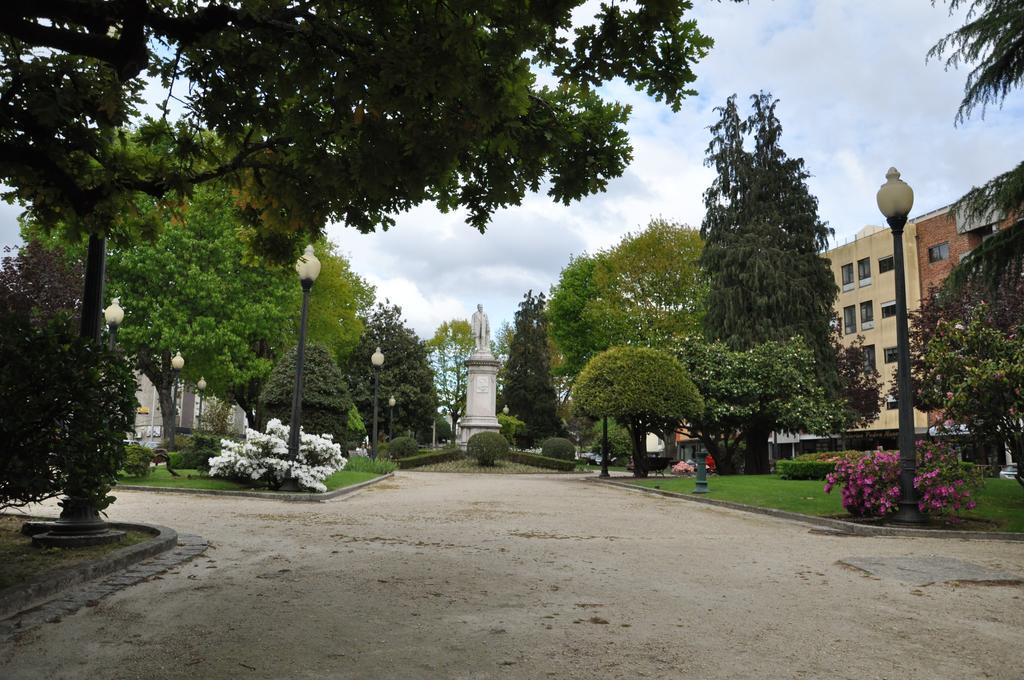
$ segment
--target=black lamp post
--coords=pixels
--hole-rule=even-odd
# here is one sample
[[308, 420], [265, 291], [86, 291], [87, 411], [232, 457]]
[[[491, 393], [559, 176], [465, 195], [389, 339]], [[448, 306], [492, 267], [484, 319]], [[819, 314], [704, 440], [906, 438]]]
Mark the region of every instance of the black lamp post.
[[900, 479], [901, 497], [895, 519], [900, 522], [918, 524], [926, 522], [926, 516], [919, 510], [914, 482], [916, 463], [913, 400], [910, 371], [909, 335], [907, 313], [905, 271], [903, 247], [903, 232], [914, 200], [913, 189], [900, 179], [900, 173], [894, 168], [890, 168], [886, 174], [887, 182], [880, 187], [876, 197], [878, 206], [892, 231], [894, 247], [894, 270], [896, 286], [896, 317], [898, 360], [898, 384]]
[[177, 413], [178, 383], [179, 375], [185, 363], [184, 359], [179, 351], [170, 361], [172, 378], [172, 409], [171, 430], [168, 437], [168, 446], [171, 451], [175, 450], [176, 419]]
[[202, 375], [196, 385], [200, 397], [199, 404], [199, 412], [197, 429], [202, 430], [202, 417], [204, 396], [207, 383]]
[[[296, 373], [291, 412], [288, 444], [289, 458], [294, 461], [298, 459], [301, 423], [301, 410], [304, 385], [303, 367], [309, 296], [313, 285], [320, 272], [321, 264], [316, 256], [312, 245], [307, 245], [303, 254], [296, 263], [295, 267], [302, 289], [302, 300], [298, 342], [296, 352]], [[281, 490], [290, 491], [299, 491], [300, 487], [295, 479], [289, 475], [283, 481]]]
[[388, 403], [389, 407], [389, 434], [388, 432], [389, 441], [393, 439], [393, 414], [394, 408], [396, 404], [396, 398], [392, 395], [389, 399]]
[[375, 351], [371, 356], [371, 363], [373, 368], [374, 378], [373, 411], [372, 438], [371, 459], [377, 459], [378, 433], [378, 400], [379, 378], [379, 370], [384, 362], [384, 356], [378, 346]]
[[609, 466], [609, 456], [610, 454], [608, 440], [608, 419], [606, 415], [603, 419], [602, 428], [602, 445], [601, 472], [599, 477], [604, 478], [609, 478], [610, 476], [608, 468]]
[[113, 298], [111, 304], [104, 311], [104, 317], [108, 327], [109, 333], [108, 338], [109, 348], [113, 349], [115, 345], [117, 331], [123, 320], [124, 316], [124, 311], [119, 302], [119, 298]]

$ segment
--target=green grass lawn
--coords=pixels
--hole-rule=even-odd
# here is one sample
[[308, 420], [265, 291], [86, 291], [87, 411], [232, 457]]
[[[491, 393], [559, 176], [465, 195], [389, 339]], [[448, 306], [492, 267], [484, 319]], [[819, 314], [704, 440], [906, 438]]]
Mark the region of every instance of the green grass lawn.
[[[842, 508], [840, 490], [836, 488], [830, 495], [823, 492], [824, 482], [812, 480], [783, 480], [775, 475], [744, 475], [716, 476], [709, 477], [709, 493], [704, 497], [762, 507], [766, 507], [819, 516], [844, 516], [847, 512]], [[1024, 532], [1024, 491], [1015, 480], [987, 479], [976, 497], [977, 509], [963, 514], [966, 519], [974, 519], [993, 523], [990, 529], [1013, 532]], [[695, 487], [695, 479], [691, 477], [670, 477], [636, 480], [632, 482], [641, 486], [682, 493], [691, 493]], [[971, 526], [980, 529], [984, 526]]]
[[[213, 478], [198, 470], [185, 469], [175, 470], [180, 476], [175, 478], [164, 468], [154, 468], [147, 477], [131, 477], [119, 475], [117, 479], [120, 484], [127, 485], [195, 489], [246, 491], [264, 491], [270, 493], [265, 487], [248, 485], [225, 479]], [[380, 476], [371, 472], [361, 472], [341, 470], [328, 477], [325, 481], [325, 485], [329, 491], [360, 483]]]

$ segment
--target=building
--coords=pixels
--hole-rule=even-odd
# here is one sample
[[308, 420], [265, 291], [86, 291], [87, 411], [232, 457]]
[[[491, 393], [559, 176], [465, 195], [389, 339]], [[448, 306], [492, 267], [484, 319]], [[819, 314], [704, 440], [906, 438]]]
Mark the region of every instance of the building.
[[[138, 404], [135, 421], [134, 440], [152, 445], [160, 445], [167, 436], [164, 432], [160, 406], [157, 390], [146, 375], [136, 372], [136, 399]], [[198, 425], [199, 397], [192, 391], [192, 386], [185, 384], [176, 394], [176, 432], [180, 434], [190, 434]], [[246, 421], [244, 411], [236, 405], [232, 408], [231, 431], [237, 434], [245, 433]]]
[[[896, 311], [896, 285], [894, 273], [893, 238], [890, 229], [867, 225], [857, 233], [854, 240], [827, 252], [839, 290], [835, 307], [844, 344], [851, 344], [861, 335], [864, 339], [865, 363], [879, 371], [887, 397], [878, 418], [866, 428], [853, 431], [884, 445], [896, 440], [899, 427], [897, 402], [890, 394], [895, 384], [897, 360]], [[919, 225], [909, 221], [905, 228], [904, 239], [908, 311], [919, 308], [921, 300], [920, 258], [918, 257]], [[915, 431], [922, 434], [928, 432], [927, 414], [915, 410]]]
[[[927, 297], [932, 290], [941, 286], [954, 267], [964, 259], [986, 239], [1011, 225], [1014, 220], [994, 212], [979, 220], [968, 220], [949, 206], [921, 215], [913, 220], [917, 224], [918, 242], [916, 253], [922, 296]], [[908, 260], [912, 256], [908, 250]]]

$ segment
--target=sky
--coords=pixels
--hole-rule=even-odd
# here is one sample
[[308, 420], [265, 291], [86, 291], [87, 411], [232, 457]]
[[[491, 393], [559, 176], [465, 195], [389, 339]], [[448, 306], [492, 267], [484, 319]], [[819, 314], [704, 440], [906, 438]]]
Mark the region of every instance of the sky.
[[[425, 339], [445, 320], [469, 317], [479, 302], [490, 316], [492, 330], [512, 318], [526, 290], [548, 293], [571, 256], [614, 246], [627, 232], [641, 230], [655, 216], [699, 227], [703, 217], [702, 196], [714, 174], [702, 165], [716, 108], [735, 92], [743, 114], [749, 111], [748, 96], [764, 89], [781, 101], [776, 110], [783, 127], [782, 145], [789, 156], [804, 158], [811, 192], [819, 199], [819, 216], [835, 230], [835, 244], [846, 243], [862, 226], [882, 223], [874, 198], [888, 167], [896, 166], [916, 193], [913, 216], [946, 206], [971, 188], [1018, 164], [1024, 149], [1024, 90], [1013, 91], [1003, 105], [955, 126], [967, 70], [946, 70], [940, 61], [925, 62], [928, 49], [941, 37], [963, 24], [962, 14], [950, 17], [945, 3], [920, 0], [759, 0], [743, 3], [695, 1], [694, 15], [701, 30], [716, 40], [711, 53], [695, 66], [697, 96], [687, 99], [678, 113], [617, 81], [605, 86], [602, 94], [634, 108], [628, 127], [635, 158], [624, 176], [610, 182], [607, 191], [568, 206], [557, 204], [544, 194], [528, 195], [522, 205], [499, 211], [483, 236], [465, 223], [463, 213], [443, 214], [427, 204], [400, 216], [391, 230], [365, 236], [340, 224], [328, 225], [327, 235], [349, 256], [353, 269], [377, 287], [378, 298], [401, 305], [407, 323]], [[17, 243], [16, 207], [0, 204], [0, 244]], [[576, 13], [585, 18], [596, 2]]]

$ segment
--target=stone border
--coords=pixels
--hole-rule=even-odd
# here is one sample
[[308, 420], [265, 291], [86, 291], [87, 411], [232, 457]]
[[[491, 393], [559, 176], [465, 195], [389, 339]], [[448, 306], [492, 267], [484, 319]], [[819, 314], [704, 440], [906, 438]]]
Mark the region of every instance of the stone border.
[[159, 487], [136, 485], [125, 485], [119, 484], [114, 487], [114, 491], [118, 490], [163, 493], [179, 493], [218, 496], [256, 498], [266, 500], [296, 502], [310, 502], [314, 503], [325, 502], [354, 492], [393, 477], [395, 473], [391, 472], [373, 479], [337, 489], [320, 494], [312, 492], [298, 493], [263, 491], [247, 491]]
[[975, 540], [994, 540], [1024, 542], [1024, 533], [938, 530], [866, 525], [838, 519], [814, 516], [772, 508], [766, 508], [687, 494], [639, 486], [626, 482], [595, 479], [594, 482], [626, 489], [637, 492], [679, 499], [751, 513], [765, 515], [787, 521], [793, 521], [826, 528], [840, 534], [862, 536], [886, 536]]
[[99, 559], [70, 566], [51, 573], [39, 579], [11, 586], [0, 591], [0, 619], [7, 618], [68, 588], [122, 569], [141, 561], [173, 549], [178, 543], [178, 533], [174, 530], [163, 526], [139, 523], [111, 522], [111, 526], [116, 529], [141, 531], [154, 534], [152, 539], [113, 551]]

